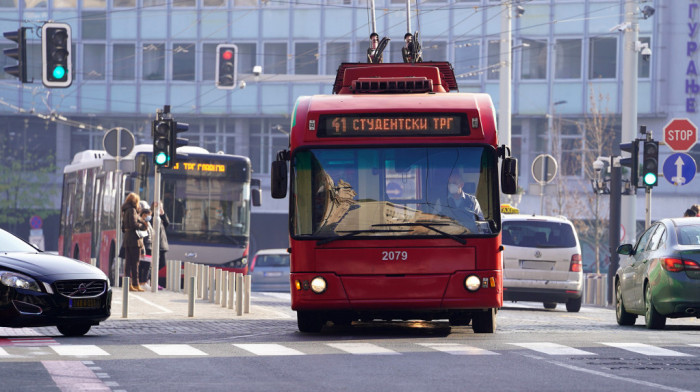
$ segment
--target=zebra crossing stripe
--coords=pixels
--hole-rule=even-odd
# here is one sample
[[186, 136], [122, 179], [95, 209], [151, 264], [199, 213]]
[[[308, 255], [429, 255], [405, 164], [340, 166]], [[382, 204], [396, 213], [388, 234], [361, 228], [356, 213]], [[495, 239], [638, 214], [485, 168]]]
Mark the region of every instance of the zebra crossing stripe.
[[0, 348], [0, 356], [9, 356], [9, 354], [2, 348]]
[[501, 355], [494, 352], [479, 348], [455, 343], [417, 343], [420, 345], [426, 347], [449, 354], [454, 355]]
[[328, 343], [327, 345], [334, 348], [347, 352], [351, 354], [362, 355], [400, 355], [400, 354], [392, 350], [387, 349], [370, 343]]
[[691, 355], [684, 353], [659, 347], [654, 346], [641, 343], [607, 343], [603, 342], [602, 344], [613, 347], [649, 356], [671, 356], [680, 357], [691, 356]]
[[533, 343], [508, 343], [514, 345], [549, 355], [595, 355], [597, 354], [566, 346], [554, 343], [544, 342], [535, 342]]
[[53, 345], [48, 346], [58, 354], [62, 356], [106, 356], [111, 355], [95, 345]]
[[144, 344], [142, 346], [150, 350], [158, 355], [165, 356], [204, 356], [209, 355], [204, 352], [198, 349], [186, 344]]
[[274, 356], [305, 355], [305, 354], [297, 350], [290, 348], [284, 346], [279, 344], [234, 344], [234, 346], [242, 349], [252, 353], [256, 355], [265, 356]]

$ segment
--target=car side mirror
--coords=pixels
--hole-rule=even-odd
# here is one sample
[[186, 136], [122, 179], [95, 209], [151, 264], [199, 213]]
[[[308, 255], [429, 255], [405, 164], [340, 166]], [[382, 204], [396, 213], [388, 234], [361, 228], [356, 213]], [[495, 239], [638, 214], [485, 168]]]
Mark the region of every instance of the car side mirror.
[[632, 244], [621, 244], [617, 249], [617, 253], [621, 255], [626, 255], [630, 256], [634, 255], [634, 248]]

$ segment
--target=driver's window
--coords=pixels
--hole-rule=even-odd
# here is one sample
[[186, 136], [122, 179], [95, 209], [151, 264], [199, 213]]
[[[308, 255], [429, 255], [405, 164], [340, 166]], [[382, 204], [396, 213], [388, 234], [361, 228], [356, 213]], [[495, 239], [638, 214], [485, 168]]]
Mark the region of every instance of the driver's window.
[[649, 244], [647, 248], [648, 251], [652, 251], [658, 249], [662, 242], [661, 239], [665, 237], [664, 235], [665, 233], [665, 228], [662, 224], [658, 224], [656, 229], [651, 237], [649, 241]]
[[650, 237], [657, 227], [656, 225], [651, 227], [646, 231], [644, 232], [637, 243], [635, 247], [635, 253], [637, 253], [645, 251], [649, 241]]

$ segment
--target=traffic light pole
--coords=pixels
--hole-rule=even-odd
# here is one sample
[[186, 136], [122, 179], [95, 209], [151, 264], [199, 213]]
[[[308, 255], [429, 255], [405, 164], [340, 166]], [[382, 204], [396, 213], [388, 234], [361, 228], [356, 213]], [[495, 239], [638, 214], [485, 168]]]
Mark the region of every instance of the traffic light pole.
[[[651, 219], [651, 198], [652, 186], [645, 185], [645, 230], [650, 227]], [[646, 135], [646, 141], [652, 141], [653, 139], [652, 135], [652, 131], [647, 131], [645, 137]]]
[[621, 210], [621, 169], [618, 157], [611, 157], [611, 172], [610, 195], [610, 224], [609, 235], [610, 257], [610, 264], [608, 269], [607, 286], [607, 292], [608, 304], [613, 304], [613, 282], [616, 271], [619, 265], [619, 256], [616, 251], [620, 244]]
[[158, 203], [157, 209], [153, 206], [151, 206], [153, 210], [152, 213], [154, 225], [154, 235], [152, 243], [151, 274], [151, 291], [155, 293], [158, 291], [158, 274], [159, 270], [160, 238], [160, 227], [161, 223], [160, 214], [160, 209], [164, 207], [162, 206], [161, 193], [161, 173], [159, 165], [154, 165], [155, 174], [154, 177], [154, 196], [153, 201]]

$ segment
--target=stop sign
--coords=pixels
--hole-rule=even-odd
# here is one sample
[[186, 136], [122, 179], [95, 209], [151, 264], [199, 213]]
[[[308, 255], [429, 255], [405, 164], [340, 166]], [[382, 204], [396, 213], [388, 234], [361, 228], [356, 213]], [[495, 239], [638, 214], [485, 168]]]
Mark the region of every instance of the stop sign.
[[695, 145], [698, 139], [698, 133], [697, 128], [689, 119], [683, 118], [674, 118], [664, 128], [664, 143], [672, 150], [678, 152], [687, 152]]

